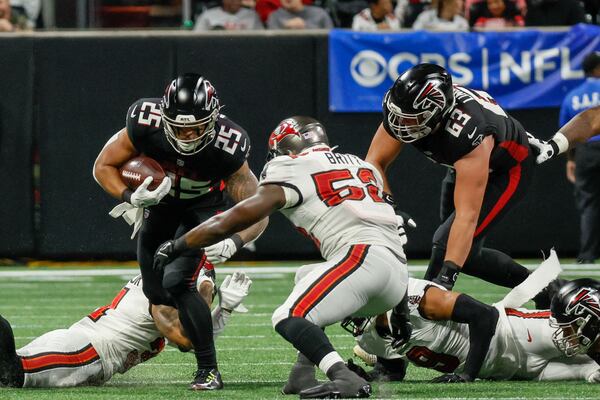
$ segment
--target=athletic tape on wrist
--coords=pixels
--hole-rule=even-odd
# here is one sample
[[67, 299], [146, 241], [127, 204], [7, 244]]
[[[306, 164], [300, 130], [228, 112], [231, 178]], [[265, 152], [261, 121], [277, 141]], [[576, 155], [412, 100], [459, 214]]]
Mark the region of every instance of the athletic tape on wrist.
[[558, 150], [556, 154], [561, 154], [567, 151], [569, 147], [569, 142], [565, 135], [561, 132], [559, 131], [553, 136], [552, 140], [556, 145]]

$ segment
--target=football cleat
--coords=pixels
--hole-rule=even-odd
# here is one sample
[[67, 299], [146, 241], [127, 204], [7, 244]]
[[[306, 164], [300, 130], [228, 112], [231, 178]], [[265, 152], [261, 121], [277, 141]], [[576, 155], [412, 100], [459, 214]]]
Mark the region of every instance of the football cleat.
[[18, 387], [22, 387], [24, 382], [24, 373], [20, 359], [16, 352], [13, 331], [8, 321], [0, 316], [0, 386]]
[[299, 363], [295, 363], [292, 367], [287, 381], [281, 392], [285, 395], [298, 394], [303, 390], [319, 385], [319, 383], [315, 376], [315, 366], [303, 365]]
[[301, 391], [299, 395], [301, 399], [308, 399], [312, 398], [319, 399], [329, 399], [352, 398], [366, 398], [370, 397], [372, 390], [371, 385], [367, 383], [363, 380], [364, 383], [358, 386], [352, 384], [346, 381], [338, 380], [324, 383], [314, 387]]
[[215, 368], [205, 368], [203, 369], [198, 369], [196, 373], [193, 381], [190, 386], [190, 390], [219, 390], [223, 388], [223, 382], [219, 371]]

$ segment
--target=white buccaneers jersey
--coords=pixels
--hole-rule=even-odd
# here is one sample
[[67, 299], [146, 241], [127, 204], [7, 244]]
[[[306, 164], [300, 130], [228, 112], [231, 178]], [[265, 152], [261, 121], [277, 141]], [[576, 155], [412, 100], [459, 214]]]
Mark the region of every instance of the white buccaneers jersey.
[[109, 305], [99, 308], [73, 325], [73, 328], [83, 330], [90, 339], [102, 362], [105, 375], [111, 376], [117, 372], [123, 373], [130, 368], [155, 356], [164, 348], [165, 342], [155, 325], [149, 310], [150, 305], [142, 290], [142, 277], [138, 275], [129, 281], [117, 295]]
[[[499, 309], [499, 320], [487, 354], [478, 377], [501, 380], [515, 379], [536, 380], [575, 380], [580, 379], [596, 382], [600, 380], [600, 371], [597, 364], [587, 356], [567, 357], [556, 348], [552, 341], [553, 328], [549, 325], [550, 312], [546, 310], [530, 310], [520, 309]], [[465, 324], [448, 321], [432, 321], [421, 316], [418, 309], [421, 300], [427, 288], [431, 286], [442, 287], [428, 281], [409, 278], [408, 295], [410, 318], [413, 328], [411, 339], [400, 355], [391, 348], [391, 340], [389, 336], [381, 337], [371, 321], [362, 335], [358, 337], [358, 344], [367, 352], [385, 358], [392, 359], [402, 357], [418, 366], [434, 369], [444, 373], [462, 373], [469, 349], [469, 326]]]
[[[432, 368], [445, 373], [455, 372], [459, 373], [463, 371], [464, 365], [469, 349], [469, 325], [450, 321], [433, 321], [426, 319], [421, 316], [418, 308], [425, 291], [430, 286], [442, 287], [428, 281], [410, 278], [408, 289], [408, 297], [410, 313], [410, 319], [414, 329], [409, 344], [404, 350], [404, 357], [409, 361], [421, 367]], [[509, 379], [513, 376], [522, 361], [522, 353], [519, 349], [513, 337], [506, 315], [502, 311], [496, 327], [496, 332], [491, 342], [490, 347], [479, 374], [481, 378]]]
[[260, 185], [273, 184], [280, 185], [285, 193], [286, 203], [280, 211], [304, 234], [311, 238], [317, 244], [324, 259], [329, 259], [344, 247], [356, 244], [368, 244], [385, 246], [404, 259], [404, 254], [397, 229], [397, 221], [393, 207], [382, 200], [383, 182], [380, 174], [372, 165], [354, 155], [335, 153], [328, 148], [321, 148], [294, 156], [279, 156], [267, 163], [261, 175]]

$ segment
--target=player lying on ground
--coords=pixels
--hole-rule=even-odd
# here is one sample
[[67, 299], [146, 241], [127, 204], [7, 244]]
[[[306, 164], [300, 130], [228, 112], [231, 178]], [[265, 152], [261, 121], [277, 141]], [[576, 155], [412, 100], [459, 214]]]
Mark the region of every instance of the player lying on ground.
[[[392, 327], [396, 340], [406, 340], [411, 335], [406, 329], [407, 315], [399, 305], [405, 294], [408, 278], [402, 240], [398, 234], [399, 223], [393, 208], [382, 199], [383, 184], [381, 176], [373, 166], [354, 155], [333, 153], [323, 125], [310, 117], [292, 117], [281, 122], [270, 136], [269, 147], [272, 157], [262, 172], [257, 193], [229, 210], [206, 221], [175, 241], [165, 242], [155, 255], [155, 268], [160, 268], [192, 250], [208, 246], [263, 219], [278, 210], [317, 243], [325, 262], [300, 267], [296, 275], [294, 289], [283, 305], [274, 312], [272, 319], [274, 329], [300, 352], [283, 392], [287, 394], [299, 394], [304, 398], [338, 395], [345, 397], [368, 397], [371, 389], [368, 383], [348, 369], [322, 329], [341, 320], [348, 315], [371, 316], [396, 307]], [[315, 377], [316, 364], [331, 380], [319, 386]]]
[[600, 134], [600, 105], [589, 109], [575, 116], [556, 133], [550, 140], [546, 141], [541, 140], [529, 135], [529, 142], [537, 151], [536, 163], [540, 164], [555, 157], [571, 148], [578, 143], [584, 143], [593, 136]]
[[[143, 293], [142, 278], [139, 274], [128, 282], [109, 305], [99, 308], [67, 329], [59, 329], [46, 333], [20, 349], [16, 350], [12, 330], [7, 320], [0, 316], [0, 385], [15, 387], [64, 387], [101, 384], [107, 381], [116, 373], [124, 373], [134, 366], [155, 356], [164, 348], [165, 338], [183, 351], [192, 350], [192, 345], [182, 329], [177, 310], [171, 307], [151, 305]], [[245, 274], [237, 272], [231, 276], [227, 276], [219, 289], [220, 303], [212, 310], [213, 331], [215, 336], [222, 332], [232, 310], [240, 304], [247, 295], [251, 282]], [[201, 276], [198, 280], [198, 290], [208, 303], [212, 304], [213, 283], [207, 276]]]
[[410, 278], [408, 290], [410, 320], [414, 327], [410, 341], [398, 354], [390, 345], [391, 341], [386, 335], [389, 313], [370, 322], [359, 337], [355, 353], [366, 361], [377, 361], [383, 364], [388, 379], [403, 378], [403, 360], [422, 367], [430, 368], [445, 373], [431, 382], [467, 382], [479, 378], [502, 380], [586, 380], [590, 382], [600, 382], [600, 340], [600, 283], [589, 279], [581, 279], [570, 282], [562, 281], [563, 285], [553, 297], [551, 310], [506, 309], [486, 305], [464, 294], [448, 291], [432, 282]]

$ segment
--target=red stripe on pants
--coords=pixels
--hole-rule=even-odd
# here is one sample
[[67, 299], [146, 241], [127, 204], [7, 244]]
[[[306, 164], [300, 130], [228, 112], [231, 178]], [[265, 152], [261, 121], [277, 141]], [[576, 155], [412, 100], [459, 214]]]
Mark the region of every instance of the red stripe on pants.
[[551, 316], [551, 312], [549, 311], [542, 311], [524, 312], [514, 309], [510, 308], [506, 308], [505, 311], [507, 316], [514, 316], [522, 318], [531, 319], [547, 319]]
[[38, 370], [50, 368], [54, 366], [73, 366], [84, 365], [95, 359], [99, 359], [99, 355], [91, 344], [78, 351], [70, 353], [43, 353], [38, 355], [24, 356], [21, 357], [22, 366], [25, 373], [30, 373]]
[[352, 272], [354, 268], [361, 262], [364, 254], [369, 246], [360, 244], [353, 246], [349, 255], [343, 260], [337, 266], [321, 277], [317, 284], [300, 299], [292, 310], [291, 316], [304, 318], [308, 312], [316, 303], [320, 301], [324, 293], [325, 293]]
[[506, 149], [513, 159], [517, 160], [517, 164], [509, 170], [509, 181], [506, 189], [502, 194], [492, 209], [477, 228], [474, 234], [474, 237], [478, 236], [493, 220], [501, 211], [506, 205], [515, 192], [521, 180], [521, 170], [522, 172], [521, 162], [526, 159], [529, 153], [528, 148], [513, 141], [503, 142], [498, 146]]

